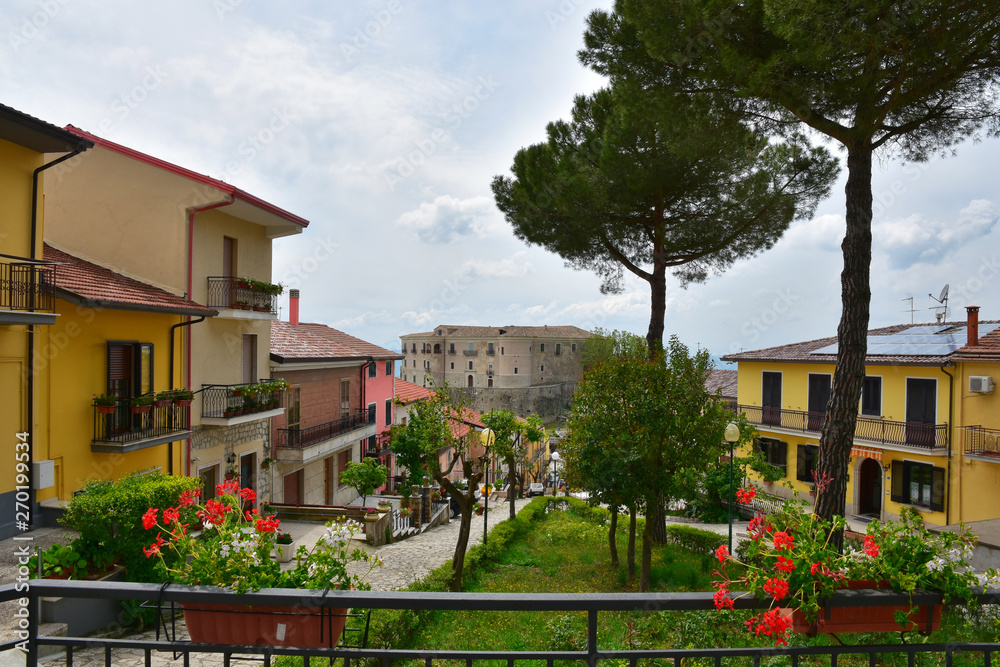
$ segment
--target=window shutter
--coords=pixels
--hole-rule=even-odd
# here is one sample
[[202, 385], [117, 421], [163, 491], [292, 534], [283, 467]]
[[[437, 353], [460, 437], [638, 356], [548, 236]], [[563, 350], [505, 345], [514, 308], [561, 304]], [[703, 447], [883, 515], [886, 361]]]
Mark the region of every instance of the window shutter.
[[945, 469], [936, 467], [932, 469], [932, 478], [931, 499], [930, 508], [935, 511], [944, 511], [945, 483]]
[[796, 479], [800, 481], [811, 481], [809, 478], [809, 463], [808, 459], [809, 455], [806, 446], [802, 445], [797, 445], [797, 460]]
[[904, 465], [902, 461], [893, 461], [891, 468], [892, 477], [890, 499], [894, 502], [904, 503], [909, 501], [906, 492], [907, 487], [905, 478]]
[[780, 468], [787, 473], [787, 455], [788, 443], [781, 441], [776, 441], [773, 445], [773, 456], [774, 460], [771, 464]]

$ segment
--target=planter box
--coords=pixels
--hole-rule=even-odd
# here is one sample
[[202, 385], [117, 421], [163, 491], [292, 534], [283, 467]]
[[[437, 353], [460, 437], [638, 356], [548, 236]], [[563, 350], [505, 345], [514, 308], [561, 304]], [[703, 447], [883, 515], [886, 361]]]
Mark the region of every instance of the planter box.
[[183, 603], [185, 623], [192, 641], [199, 643], [259, 646], [281, 646], [311, 648], [335, 648], [339, 642], [347, 619], [348, 609], [280, 606], [260, 606], [194, 603]]
[[[895, 632], [916, 630], [925, 632], [939, 629], [942, 610], [942, 605], [902, 605], [898, 606], [834, 607], [827, 607], [822, 610], [815, 623], [809, 623], [803, 613], [797, 610], [782, 610], [792, 623], [791, 628], [792, 632], [812, 635], [824, 633]], [[854, 581], [847, 584], [847, 589], [886, 589], [890, 587], [871, 581]], [[896, 612], [908, 613], [906, 627], [900, 626], [895, 619]]]
[[294, 558], [297, 547], [295, 540], [289, 544], [276, 544], [274, 550], [272, 550], [271, 555], [277, 562], [282, 563], [290, 562]]
[[[50, 597], [41, 597], [41, 622], [63, 623], [67, 625], [68, 636], [81, 636], [117, 625], [122, 611], [120, 600], [92, 598]], [[122, 566], [118, 566], [94, 581], [121, 581], [124, 577], [125, 571]]]

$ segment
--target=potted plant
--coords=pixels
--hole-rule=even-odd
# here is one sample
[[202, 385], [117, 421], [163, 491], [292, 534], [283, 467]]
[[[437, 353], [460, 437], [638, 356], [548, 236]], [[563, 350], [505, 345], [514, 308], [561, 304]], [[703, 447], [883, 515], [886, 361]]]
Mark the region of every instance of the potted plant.
[[484, 509], [482, 505], [478, 502], [474, 503], [473, 508], [474, 512], [478, 515], [482, 515], [484, 513]]
[[96, 408], [98, 413], [103, 414], [112, 414], [115, 412], [117, 405], [117, 396], [101, 394], [99, 395], [94, 395], [93, 404]]
[[435, 490], [431, 492], [430, 497], [432, 502], [440, 502], [442, 498], [441, 492], [437, 490]]
[[[241, 504], [257, 499], [253, 490], [239, 487], [234, 481], [217, 485], [217, 497], [197, 506], [197, 493], [184, 493], [178, 507], [150, 508], [142, 518], [142, 525], [156, 537], [143, 551], [148, 558], [158, 558], [162, 570], [172, 582], [189, 585], [216, 586], [242, 593], [268, 588], [331, 589], [337, 590], [370, 589], [363, 579], [380, 561], [359, 549], [347, 550], [358, 525], [354, 522], [328, 523], [325, 533], [311, 550], [302, 545], [297, 548], [295, 568], [285, 570], [268, 556], [274, 548], [280, 521], [272, 515], [266, 517], [257, 510], [241, 511]], [[346, 617], [346, 609], [335, 610], [333, 632], [329, 630], [330, 617], [321, 615], [322, 609], [193, 603], [183, 603], [184, 615], [192, 641], [200, 643], [310, 647], [334, 647], [338, 643]], [[205, 523], [205, 532], [196, 540], [179, 518], [184, 507], [196, 507], [196, 516]], [[368, 570], [362, 574], [349, 574], [347, 568], [350, 561], [369, 562]], [[289, 623], [290, 614], [297, 614], [301, 622]], [[165, 552], [174, 553], [178, 558], [164, 559]], [[284, 626], [282, 633], [277, 632], [279, 623]]]
[[[839, 551], [831, 541], [831, 533], [844, 530], [847, 521], [839, 515], [831, 522], [804, 512], [805, 502], [786, 501], [781, 511], [767, 516], [757, 514], [747, 528], [750, 536], [742, 563], [732, 558], [724, 545], [715, 552], [720, 564], [720, 580], [714, 582], [716, 607], [721, 610], [733, 609], [732, 587], [771, 601], [771, 609], [752, 618], [746, 624], [750, 631], [773, 638], [776, 645], [785, 644], [787, 631], [811, 633], [864, 632], [936, 629], [940, 619], [940, 605], [934, 605], [933, 613], [908, 605], [893, 607], [825, 607], [826, 601], [838, 590], [848, 588], [889, 588], [909, 594], [918, 589], [943, 593], [944, 602], [954, 598], [969, 600], [974, 587], [983, 586], [991, 579], [979, 579], [968, 564], [975, 540], [968, 530], [930, 534], [914, 510], [903, 506], [899, 522], [870, 522], [862, 544]], [[755, 489], [742, 489], [736, 494], [740, 504], [747, 504], [755, 497]], [[733, 562], [742, 567], [742, 574], [734, 579], [728, 572]], [[997, 577], [995, 570], [986, 576]]]
[[392, 507], [392, 503], [387, 499], [379, 499], [377, 503], [377, 508], [379, 512], [385, 513], [391, 511]]
[[130, 401], [131, 406], [131, 410], [134, 414], [147, 413], [150, 411], [154, 398], [150, 393], [143, 395], [132, 397]]
[[173, 390], [165, 390], [157, 393], [154, 398], [153, 404], [158, 408], [167, 407], [173, 404], [174, 397], [173, 399], [174, 394]]
[[400, 509], [399, 514], [400, 517], [404, 517], [407, 518], [412, 516], [412, 511], [409, 507], [405, 507]]
[[279, 563], [285, 563], [291, 561], [295, 554], [296, 549], [294, 540], [289, 533], [279, 531], [276, 535], [275, 540], [275, 546], [271, 553], [272, 557]]
[[175, 406], [184, 407], [190, 406], [193, 400], [194, 393], [190, 389], [184, 388], [182, 389], [177, 389], [173, 390], [173, 400]]

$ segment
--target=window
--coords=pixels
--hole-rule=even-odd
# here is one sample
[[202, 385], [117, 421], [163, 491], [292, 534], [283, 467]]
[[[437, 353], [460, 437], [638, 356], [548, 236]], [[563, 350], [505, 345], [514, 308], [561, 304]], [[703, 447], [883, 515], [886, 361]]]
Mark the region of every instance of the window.
[[555, 347], [555, 355], [557, 356], [561, 356], [561, 344], [557, 343]]
[[494, 372], [494, 368], [492, 363], [488, 363], [488, 376], [492, 376]]
[[488, 387], [491, 388], [493, 387], [493, 379], [494, 378], [490, 377], [488, 379]]
[[455, 352], [455, 345], [454, 343], [450, 343], [449, 346], [449, 352], [450, 354], [454, 354]]
[[413, 343], [411, 348], [411, 352], [414, 353], [416, 353], [416, 347], [415, 343]]
[[502, 345], [500, 349], [501, 350], [500, 354], [503, 355], [504, 355], [504, 348]]
[[455, 364], [454, 362], [450, 362], [450, 369], [453, 370], [454, 370], [455, 366]]
[[907, 444], [923, 447], [933, 447], [936, 443], [936, 416], [937, 400], [936, 391], [937, 385], [936, 380], [924, 378], [907, 378], [906, 382], [905, 439]]
[[492, 343], [488, 343], [487, 350], [487, 354], [492, 355], [494, 354], [494, 343], [490, 342]]
[[368, 378], [377, 378], [377, 368], [376, 363], [372, 362], [368, 364]]
[[433, 349], [434, 353], [438, 354], [441, 352], [441, 348], [440, 344], [436, 343]]
[[762, 373], [762, 423], [772, 425], [781, 425], [781, 391], [782, 377], [780, 372], [768, 372], [766, 371]]
[[809, 430], [817, 431], [822, 428], [822, 424], [827, 408], [831, 393], [831, 376], [827, 374], [813, 374], [808, 374], [807, 421]]
[[515, 375], [518, 374], [518, 367], [514, 367], [513, 371]]
[[205, 467], [199, 469], [198, 475], [202, 483], [202, 488], [201, 503], [216, 497], [215, 490], [219, 480], [219, 466], [216, 464]]
[[861, 414], [867, 416], [881, 417], [882, 378], [877, 376], [866, 376], [863, 383], [861, 401]]
[[429, 360], [425, 360], [424, 364], [424, 368], [429, 371], [431, 365]]
[[387, 360], [385, 363], [385, 376], [392, 376], [394, 372], [394, 362], [391, 360]]
[[468, 353], [473, 353], [474, 351], [474, 343], [470, 342], [468, 344]]
[[891, 501], [925, 507], [935, 511], [944, 511], [945, 469], [936, 467], [926, 464], [907, 461], [893, 461], [891, 467]]
[[540, 372], [544, 372], [544, 364], [543, 364], [541, 365], [540, 366]]
[[474, 385], [474, 379], [473, 375], [468, 375], [467, 380], [467, 387], [472, 388]]
[[545, 345], [544, 343], [540, 343], [539, 350], [541, 352], [545, 352]]
[[393, 407], [391, 399], [385, 399], [385, 426], [392, 426], [392, 419]]
[[153, 390], [152, 380], [153, 374], [153, 345], [148, 343], [108, 341], [107, 346], [107, 366], [108, 394], [125, 399], [149, 393]]
[[258, 381], [257, 370], [257, 334], [243, 334], [242, 339], [242, 379], [243, 383], [252, 383]]
[[367, 405], [368, 419], [368, 423], [372, 424], [376, 423], [377, 413], [377, 403], [371, 403]]
[[814, 478], [813, 473], [815, 470], [819, 450], [818, 446], [812, 445], [798, 445], [797, 449], [796, 478], [797, 480], [809, 483], [814, 483]]
[[473, 363], [474, 362], [470, 361], [468, 363], [468, 370], [473, 370]]
[[577, 344], [572, 344], [571, 347], [571, 352], [574, 353], [576, 352]]
[[286, 426], [289, 429], [299, 429], [300, 423], [301, 405], [300, 390], [300, 386], [293, 386], [291, 390], [287, 395], [287, 401], [288, 405], [287, 409]]
[[350, 415], [350, 378], [342, 378], [340, 385], [340, 417], [344, 418]]
[[755, 444], [756, 448], [763, 456], [767, 463], [780, 469], [784, 472], [787, 466], [787, 443], [773, 438], [759, 438]]

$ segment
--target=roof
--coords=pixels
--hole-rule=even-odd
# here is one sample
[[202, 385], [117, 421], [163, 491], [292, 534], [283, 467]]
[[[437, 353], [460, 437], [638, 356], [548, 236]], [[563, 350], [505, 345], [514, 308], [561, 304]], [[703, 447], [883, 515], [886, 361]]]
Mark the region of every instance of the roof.
[[78, 258], [45, 244], [43, 248], [43, 260], [59, 263], [55, 272], [55, 284], [57, 297], [88, 306], [119, 310], [127, 310], [147, 312], [157, 312], [210, 317], [219, 313], [215, 310], [164, 290], [117, 273], [109, 269]]
[[425, 387], [403, 380], [397, 378], [395, 382], [395, 398], [404, 404], [429, 398], [432, 392]]
[[[236, 207], [234, 214], [262, 225], [267, 225], [268, 216], [261, 217], [261, 211], [300, 228], [308, 227], [309, 221], [223, 181], [193, 171], [180, 166], [113, 142], [70, 125], [65, 128], [73, 134], [86, 139], [98, 146], [193, 181], [216, 189], [223, 193], [231, 196]], [[270, 236], [279, 236], [284, 234], [277, 233]]]
[[[919, 324], [900, 324], [868, 330], [868, 352], [865, 363], [872, 365], [937, 365], [956, 356], [969, 354], [969, 346], [959, 348], [956, 339], [964, 339], [966, 335], [966, 321]], [[836, 362], [836, 337], [826, 338], [728, 355], [720, 358], [725, 361], [766, 361], [832, 364]], [[1000, 329], [1000, 320], [983, 320], [978, 323], [989, 331], [980, 338], [981, 345], [986, 340], [986, 346], [983, 350], [996, 349], [996, 353], [1000, 355], [1000, 338], [994, 339]], [[917, 346], [902, 342], [906, 337], [923, 340], [920, 346], [926, 347], [929, 352], [913, 353]], [[934, 338], [939, 336], [942, 340], [941, 344], [934, 343]], [[974, 346], [973, 351], [982, 346]], [[883, 349], [887, 353], [878, 353]], [[899, 349], [904, 352], [892, 352]]]
[[60, 153], [86, 149], [94, 145], [92, 141], [0, 103], [0, 138], [10, 142], [41, 153]]
[[270, 354], [272, 359], [279, 363], [300, 363], [344, 360], [391, 359], [395, 360], [402, 359], [402, 355], [352, 336], [329, 326], [317, 323], [301, 323], [294, 325], [285, 321], [278, 320], [271, 323], [271, 333]]
[[734, 370], [713, 369], [705, 384], [706, 389], [710, 394], [715, 394], [717, 390], [721, 392], [721, 396], [727, 398], [737, 398], [738, 375], [738, 371]]
[[546, 326], [523, 326], [511, 325], [503, 327], [452, 325], [440, 325], [430, 332], [407, 334], [400, 337], [404, 338], [451, 337], [478, 338], [540, 338], [553, 339], [557, 338], [582, 339], [590, 337], [591, 333], [578, 327], [570, 325]]
[[1000, 360], [1000, 327], [979, 337], [977, 345], [971, 346], [966, 345], [955, 352], [952, 356], [953, 359], [964, 360], [964, 359], [983, 360]]
[[[463, 437], [474, 428], [482, 429], [486, 426], [482, 421], [482, 414], [468, 408], [462, 408], [458, 416], [450, 420], [452, 434], [457, 438]], [[395, 384], [395, 399], [404, 404], [427, 399], [431, 396], [433, 390], [397, 378]]]

